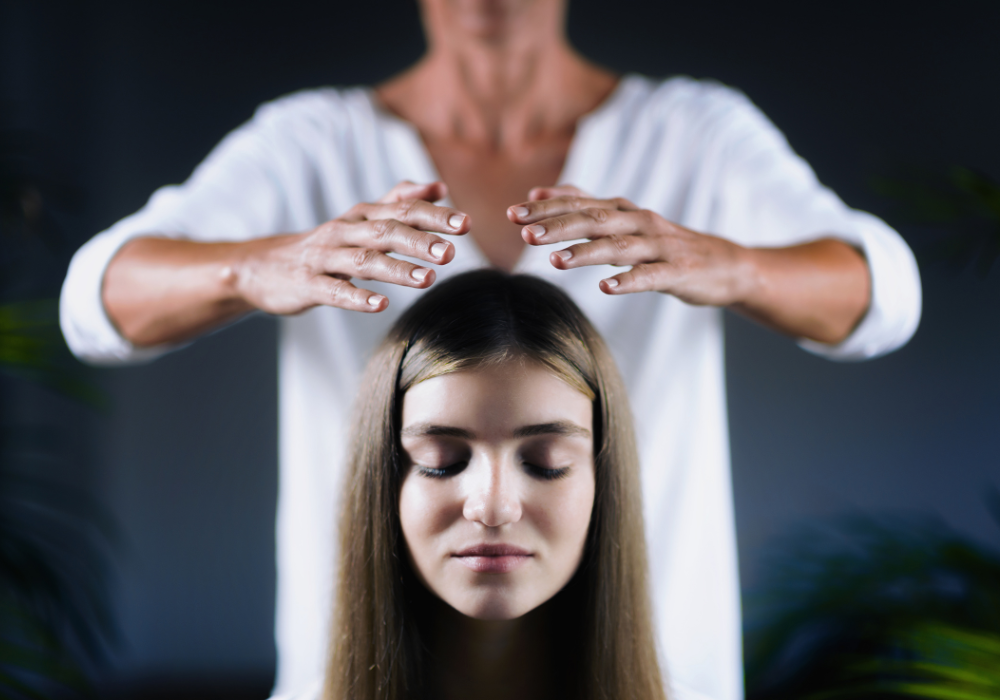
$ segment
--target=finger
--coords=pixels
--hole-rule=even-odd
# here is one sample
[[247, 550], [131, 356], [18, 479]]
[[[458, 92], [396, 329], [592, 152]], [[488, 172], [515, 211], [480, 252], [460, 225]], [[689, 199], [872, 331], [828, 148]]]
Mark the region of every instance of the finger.
[[522, 228], [522, 237], [529, 245], [541, 245], [576, 239], [636, 234], [648, 229], [649, 222], [643, 212], [625, 212], [600, 208], [590, 208], [573, 213], [542, 220]]
[[[599, 199], [595, 198], [566, 195], [532, 202], [526, 202], [509, 207], [507, 211], [508, 219], [514, 223], [527, 224], [544, 219], [590, 208], [619, 209], [619, 200], [615, 199]], [[627, 203], [626, 199], [620, 201]]]
[[410, 199], [392, 203], [362, 204], [357, 210], [364, 220], [393, 219], [416, 229], [455, 235], [460, 235], [469, 231], [470, 217], [456, 209], [439, 206], [427, 201]]
[[671, 284], [672, 271], [667, 263], [650, 263], [637, 265], [629, 270], [600, 281], [599, 287], [603, 293], [613, 295], [634, 293], [646, 291], [669, 291]]
[[618, 266], [635, 265], [657, 261], [661, 256], [659, 247], [652, 237], [638, 235], [613, 235], [570, 246], [562, 250], [551, 253], [549, 258], [552, 265], [558, 269], [571, 269], [584, 266], [605, 264]]
[[447, 186], [441, 181], [423, 184], [415, 183], [408, 181], [402, 181], [392, 188], [388, 193], [378, 200], [378, 202], [387, 203], [401, 201], [405, 199], [418, 199], [432, 202], [440, 200], [447, 196]]
[[342, 308], [348, 310], [372, 313], [384, 310], [388, 305], [388, 300], [385, 296], [362, 289], [356, 287], [347, 280], [329, 276], [321, 275], [315, 278], [312, 285], [313, 301], [317, 304]]
[[575, 186], [567, 184], [548, 187], [538, 187], [532, 188], [529, 192], [529, 201], [537, 201], [554, 197], [564, 196], [587, 197], [586, 193]]
[[368, 248], [340, 248], [329, 253], [324, 265], [327, 274], [333, 276], [344, 276], [364, 280], [372, 280], [414, 288], [426, 288], [435, 282], [436, 274], [432, 269], [414, 264], [408, 261], [396, 259], [376, 250]]
[[437, 264], [446, 264], [454, 258], [455, 250], [451, 243], [434, 234], [415, 229], [399, 221], [391, 219], [378, 219], [373, 221], [345, 222], [339, 230], [338, 246], [332, 246], [337, 249], [347, 246], [346, 250], [367, 249], [382, 253], [395, 253]]

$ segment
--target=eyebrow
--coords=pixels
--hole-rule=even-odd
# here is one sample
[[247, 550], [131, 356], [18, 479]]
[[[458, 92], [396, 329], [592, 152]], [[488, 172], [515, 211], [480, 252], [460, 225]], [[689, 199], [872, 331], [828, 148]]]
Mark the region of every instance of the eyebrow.
[[[522, 426], [514, 430], [513, 437], [517, 438], [532, 437], [544, 435], [579, 436], [590, 437], [591, 432], [587, 429], [568, 421], [556, 421], [554, 422]], [[475, 433], [461, 428], [423, 423], [409, 426], [402, 431], [402, 436], [413, 437], [452, 437], [462, 439], [475, 439]]]

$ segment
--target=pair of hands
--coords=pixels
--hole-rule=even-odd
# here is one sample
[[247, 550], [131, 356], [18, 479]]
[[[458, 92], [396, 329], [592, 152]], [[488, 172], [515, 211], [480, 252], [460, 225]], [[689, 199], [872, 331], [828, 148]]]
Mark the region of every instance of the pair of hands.
[[[434, 269], [388, 256], [395, 253], [439, 265], [452, 261], [455, 246], [437, 234], [463, 235], [471, 229], [470, 217], [458, 210], [433, 204], [448, 195], [444, 183], [416, 184], [403, 181], [377, 202], [357, 204], [342, 216], [305, 233], [279, 237], [264, 253], [242, 261], [233, 279], [240, 296], [255, 307], [273, 314], [295, 314], [319, 304], [366, 312], [380, 312], [388, 306], [387, 298], [355, 286], [351, 280], [374, 280], [422, 289], [436, 281]], [[550, 245], [572, 240], [587, 239], [550, 254], [551, 265], [564, 270], [590, 265], [632, 266], [627, 270], [599, 282], [605, 294], [626, 294], [644, 291], [657, 291], [671, 294], [691, 304], [724, 306], [739, 302], [745, 292], [744, 248], [724, 239], [691, 231], [672, 223], [650, 210], [642, 210], [623, 198], [595, 199], [569, 185], [530, 190], [529, 201], [509, 207], [506, 213], [511, 222], [523, 225], [521, 234], [528, 245]]]

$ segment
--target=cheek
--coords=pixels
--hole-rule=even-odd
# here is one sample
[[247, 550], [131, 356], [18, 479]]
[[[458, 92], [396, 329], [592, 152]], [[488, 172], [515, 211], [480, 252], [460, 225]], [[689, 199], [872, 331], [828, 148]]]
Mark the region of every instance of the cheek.
[[580, 478], [570, 483], [557, 484], [562, 488], [553, 489], [536, 500], [536, 521], [544, 536], [551, 542], [567, 548], [573, 547], [574, 551], [565, 550], [565, 556], [575, 556], [581, 553], [592, 515], [595, 489], [592, 472], [587, 478]]
[[433, 545], [433, 538], [445, 531], [454, 520], [455, 500], [447, 484], [415, 475], [411, 473], [404, 480], [401, 488], [399, 501], [400, 521], [402, 532], [407, 545], [413, 553], [424, 550]]

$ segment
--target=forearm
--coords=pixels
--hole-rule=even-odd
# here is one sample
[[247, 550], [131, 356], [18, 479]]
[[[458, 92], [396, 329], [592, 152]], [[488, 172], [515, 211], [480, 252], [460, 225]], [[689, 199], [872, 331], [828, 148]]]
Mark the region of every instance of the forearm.
[[263, 239], [241, 243], [207, 243], [152, 237], [132, 239], [121, 248], [108, 265], [102, 284], [102, 299], [108, 316], [124, 337], [136, 346], [148, 346], [185, 341], [232, 321], [252, 310], [252, 306], [237, 291], [235, 270], [252, 249], [267, 246], [275, 239]]
[[729, 307], [758, 322], [793, 337], [805, 338], [832, 345], [845, 340], [864, 316], [871, 301], [871, 284], [869, 267], [864, 257], [857, 249], [842, 241], [834, 239], [823, 239], [785, 248], [743, 248], [742, 262], [746, 283], [742, 301]]

